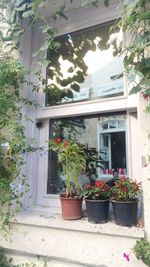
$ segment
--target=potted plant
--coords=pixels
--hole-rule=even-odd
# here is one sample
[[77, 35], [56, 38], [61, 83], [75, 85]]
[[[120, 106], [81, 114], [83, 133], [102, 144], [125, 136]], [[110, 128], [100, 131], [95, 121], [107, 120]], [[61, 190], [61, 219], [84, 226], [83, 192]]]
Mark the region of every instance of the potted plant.
[[127, 226], [135, 225], [137, 222], [138, 200], [138, 198], [142, 191], [141, 188], [141, 183], [138, 183], [129, 178], [125, 178], [125, 176], [122, 176], [121, 178], [116, 181], [114, 186], [111, 189], [111, 200], [113, 205], [114, 217], [116, 224], [120, 225]]
[[85, 155], [82, 146], [78, 144], [78, 143], [71, 140], [61, 140], [59, 137], [54, 139], [49, 140], [49, 148], [57, 153], [58, 157], [58, 161], [61, 165], [63, 174], [65, 178], [66, 190], [65, 192], [60, 195], [61, 204], [62, 210], [62, 215], [64, 219], [77, 219], [81, 218], [82, 214], [82, 199], [80, 195], [79, 188], [78, 178], [81, 172], [85, 167]]
[[95, 181], [95, 185], [87, 184], [82, 188], [81, 196], [84, 197], [86, 204], [88, 221], [96, 223], [103, 223], [108, 221], [109, 215], [109, 205], [110, 187], [106, 184], [105, 184], [103, 180], [99, 180], [101, 181]]

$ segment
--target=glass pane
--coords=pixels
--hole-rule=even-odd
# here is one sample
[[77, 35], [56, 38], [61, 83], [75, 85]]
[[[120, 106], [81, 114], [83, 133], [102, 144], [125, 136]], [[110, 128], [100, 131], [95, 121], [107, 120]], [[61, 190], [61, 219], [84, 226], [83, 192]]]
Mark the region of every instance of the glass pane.
[[110, 134], [111, 140], [111, 150], [112, 166], [110, 166], [114, 169], [125, 169], [126, 167], [126, 155], [125, 151], [126, 145], [125, 136], [125, 132], [115, 132]]
[[120, 120], [116, 123], [118, 123], [118, 128], [125, 128], [125, 121], [124, 120]]
[[[69, 118], [50, 120], [50, 138], [56, 139], [54, 138], [60, 137], [62, 141], [64, 139], [69, 139], [74, 140], [80, 144], [84, 146], [87, 157], [86, 164], [86, 169], [81, 173], [79, 177], [79, 181], [80, 185], [98, 180], [106, 177], [112, 176], [112, 168], [118, 168], [121, 175], [126, 172], [126, 149], [125, 131], [121, 132], [114, 132], [105, 133], [101, 133], [99, 129], [103, 129], [99, 118], [105, 119], [107, 117], [101, 117], [97, 116], [91, 117], [86, 116], [82, 117]], [[47, 193], [52, 194], [57, 194], [65, 190], [65, 177], [63, 176], [62, 169], [58, 161], [57, 153], [53, 152], [49, 152], [49, 161], [47, 189]], [[107, 116], [108, 121], [110, 121], [108, 114]], [[120, 117], [119, 115], [116, 117]]]
[[108, 123], [104, 123], [106, 124], [103, 124], [102, 128], [104, 129], [108, 129]]
[[[112, 26], [113, 22], [101, 25], [100, 25], [64, 35], [57, 38], [56, 41], [60, 42], [60, 47], [55, 51], [48, 50], [48, 59], [50, 62], [47, 68], [47, 106], [80, 101], [86, 101], [92, 99], [110, 97], [123, 95], [123, 81], [122, 77], [123, 69], [123, 56], [119, 57], [115, 55], [113, 47], [111, 43], [115, 36], [118, 40], [122, 41], [122, 33], [117, 31], [110, 34], [110, 27]], [[115, 79], [117, 75], [119, 77], [116, 79]]]
[[109, 128], [111, 129], [116, 128], [116, 121], [110, 121], [109, 124]]

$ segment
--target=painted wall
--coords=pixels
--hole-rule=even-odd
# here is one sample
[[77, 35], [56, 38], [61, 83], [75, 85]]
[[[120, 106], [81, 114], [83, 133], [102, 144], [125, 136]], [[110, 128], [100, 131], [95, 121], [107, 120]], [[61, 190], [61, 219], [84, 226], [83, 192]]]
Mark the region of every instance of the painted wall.
[[144, 211], [144, 218], [146, 235], [149, 241], [150, 241], [150, 193], [150, 164], [148, 164], [148, 155], [150, 155], [150, 141], [149, 137], [150, 131], [150, 113], [146, 113], [145, 111], [146, 107], [150, 102], [150, 100], [146, 101], [147, 100], [144, 100], [142, 95], [140, 95], [139, 102], [138, 114], [139, 120], [140, 147], [140, 160], [141, 158], [140, 167], [142, 180], [143, 190]]
[[[29, 116], [33, 122], [27, 121], [25, 122], [26, 128], [27, 138], [34, 138], [38, 146], [44, 146], [47, 150], [47, 141], [49, 137], [49, 130], [48, 123], [50, 118], [72, 116], [90, 114], [103, 113], [130, 110], [136, 110], [137, 104], [137, 96], [128, 96], [127, 94], [126, 83], [125, 86], [125, 95], [123, 96], [106, 99], [96, 100], [84, 102], [83, 104], [79, 103], [75, 103], [61, 106], [45, 107], [45, 96], [41, 89], [39, 93], [33, 92], [31, 87], [27, 86], [24, 89], [24, 94], [28, 97], [38, 102], [41, 106], [38, 108], [29, 108], [24, 110], [25, 114]], [[60, 20], [56, 21], [56, 26], [60, 34], [70, 31], [77, 30], [89, 26], [95, 25], [117, 17], [119, 12], [116, 8], [118, 5], [118, 1], [112, 1], [110, 7], [106, 8], [100, 2], [100, 6], [96, 8], [91, 5], [85, 5], [81, 8], [72, 9], [67, 12], [68, 17], [68, 21]], [[46, 196], [47, 172], [47, 152], [40, 153], [36, 152], [35, 153], [27, 154], [26, 159], [27, 162], [25, 170], [30, 188], [32, 192], [26, 195], [25, 203], [25, 207], [27, 207], [38, 204], [42, 204], [49, 205], [50, 201], [49, 197]], [[36, 25], [30, 28], [25, 24], [25, 33], [22, 38], [21, 49], [21, 61], [28, 67], [32, 67], [35, 72], [41, 69], [44, 76], [46, 75], [46, 71], [45, 67], [41, 67], [37, 62], [41, 56], [33, 57], [33, 53], [38, 49], [39, 49], [43, 41], [41, 33], [40, 25]], [[134, 154], [129, 150], [129, 159], [130, 163], [129, 169], [133, 169], [132, 161]], [[95, 122], [89, 126], [90, 131], [97, 131]], [[33, 74], [28, 78], [35, 83], [39, 82], [35, 76]], [[36, 128], [36, 122], [40, 120], [43, 122], [42, 128]], [[85, 140], [89, 141], [91, 146], [95, 144], [96, 145], [97, 140]], [[131, 132], [128, 137], [128, 139], [132, 135], [132, 131]], [[86, 83], [91, 82], [88, 78]], [[96, 85], [100, 82], [97, 80]], [[131, 129], [134, 130], [134, 125]]]

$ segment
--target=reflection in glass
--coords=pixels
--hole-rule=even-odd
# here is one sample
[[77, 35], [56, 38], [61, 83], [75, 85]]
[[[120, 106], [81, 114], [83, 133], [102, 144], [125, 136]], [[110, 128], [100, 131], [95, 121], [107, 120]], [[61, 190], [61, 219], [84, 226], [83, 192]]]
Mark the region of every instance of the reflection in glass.
[[116, 28], [114, 32], [110, 30], [114, 22], [111, 22], [70, 33], [64, 35], [56, 38], [56, 42], [60, 42], [60, 47], [55, 50], [48, 50], [48, 59], [50, 62], [47, 68], [47, 84], [46, 91], [47, 100], [46, 106], [81, 101], [85, 101], [93, 99], [117, 96], [123, 95], [123, 56], [117, 56], [112, 43], [116, 36], [116, 47], [122, 40], [122, 33]]

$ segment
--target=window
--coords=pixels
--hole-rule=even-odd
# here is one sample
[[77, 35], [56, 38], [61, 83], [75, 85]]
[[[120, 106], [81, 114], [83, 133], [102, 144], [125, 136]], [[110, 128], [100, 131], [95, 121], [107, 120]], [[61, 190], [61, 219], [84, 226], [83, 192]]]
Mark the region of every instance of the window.
[[[112, 176], [112, 169], [117, 168], [120, 174], [126, 174], [127, 172], [126, 142], [126, 114], [121, 114], [116, 114], [100, 115], [90, 116], [74, 117], [59, 119], [54, 119], [50, 120], [50, 138], [54, 138], [59, 137], [62, 139], [73, 139], [84, 146], [86, 154], [87, 154], [86, 169], [79, 177], [79, 181], [81, 185], [94, 180], [97, 179], [107, 178]], [[57, 194], [64, 190], [65, 186], [65, 178], [62, 173], [61, 166], [59, 166], [57, 158], [57, 154], [54, 152], [49, 152], [49, 165], [47, 188], [47, 194]]]
[[115, 21], [99, 25], [78, 31], [66, 34], [57, 38], [56, 41], [60, 42], [60, 47], [55, 52], [50, 50], [48, 52], [48, 58], [50, 62], [47, 69], [47, 91], [46, 104], [47, 106], [66, 103], [84, 101], [100, 98], [106, 98], [123, 95], [124, 91], [123, 86], [123, 58], [117, 56], [112, 45], [113, 40], [117, 35], [117, 40], [122, 41], [122, 33], [118, 31], [110, 33], [110, 29], [114, 22]]

